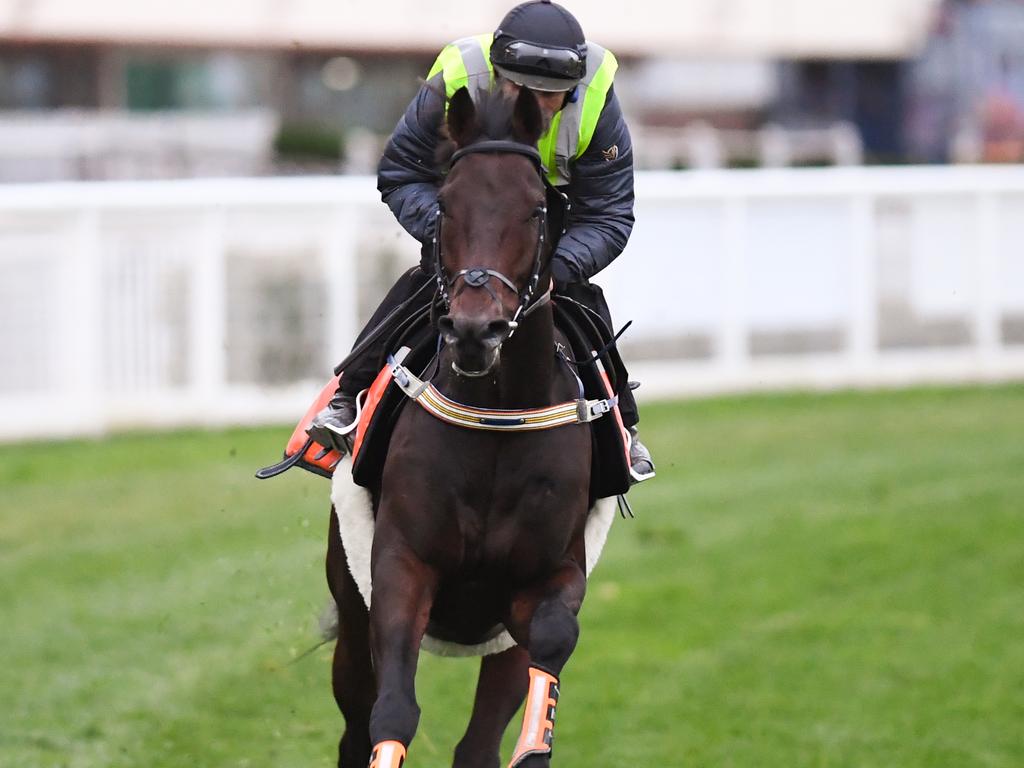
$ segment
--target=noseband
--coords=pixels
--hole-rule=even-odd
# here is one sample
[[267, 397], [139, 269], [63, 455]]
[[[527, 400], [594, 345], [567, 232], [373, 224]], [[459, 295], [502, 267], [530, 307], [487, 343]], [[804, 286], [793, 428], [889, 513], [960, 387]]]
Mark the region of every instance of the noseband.
[[[445, 209], [440, 200], [435, 216], [435, 231], [433, 239], [433, 256], [438, 290], [447, 311], [451, 303], [449, 292], [461, 277], [469, 287], [482, 287], [498, 302], [497, 295], [490, 285], [490, 278], [495, 278], [519, 296], [519, 305], [509, 324], [510, 329], [508, 339], [514, 334], [521, 316], [528, 312], [539, 281], [548, 225], [546, 204], [539, 205], [532, 216], [538, 220], [538, 236], [533, 274], [522, 292], [512, 280], [497, 270], [479, 266], [462, 269], [450, 277], [442, 264], [441, 241], [441, 232]], [[539, 174], [543, 179], [542, 162], [538, 150], [534, 147], [512, 141], [487, 140], [468, 145], [456, 151], [451, 158], [452, 166], [465, 155], [479, 153], [511, 153], [523, 155], [532, 160]]]

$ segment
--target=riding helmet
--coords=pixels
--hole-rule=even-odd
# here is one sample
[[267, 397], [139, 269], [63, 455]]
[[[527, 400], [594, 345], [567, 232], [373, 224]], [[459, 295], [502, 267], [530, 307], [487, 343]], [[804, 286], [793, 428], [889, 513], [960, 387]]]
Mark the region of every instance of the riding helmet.
[[581, 26], [572, 14], [563, 7], [548, 0], [532, 0], [516, 6], [506, 15], [495, 32], [490, 51], [490, 60], [500, 74], [518, 85], [539, 91], [556, 92], [570, 91], [579, 83], [586, 71], [587, 45]]

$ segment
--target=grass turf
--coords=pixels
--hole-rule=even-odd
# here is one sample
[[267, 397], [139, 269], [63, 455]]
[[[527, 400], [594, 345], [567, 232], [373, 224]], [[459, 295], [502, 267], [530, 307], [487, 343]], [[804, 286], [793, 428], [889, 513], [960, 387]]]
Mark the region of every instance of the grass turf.
[[[659, 478], [631, 494], [638, 519], [617, 522], [583, 610], [581, 643], [564, 674], [554, 764], [561, 766], [901, 766], [1020, 766], [1024, 746], [1024, 386], [733, 398], [647, 406], [643, 432], [659, 461]], [[252, 479], [252, 470], [279, 454], [287, 429], [119, 436], [105, 441], [0, 447], [0, 766], [332, 766], [341, 723], [330, 695], [327, 648], [291, 663], [315, 638], [314, 620], [327, 596], [321, 569], [328, 510], [326, 481], [297, 471], [265, 484]], [[424, 715], [408, 764], [422, 768], [445, 766], [468, 714], [476, 664], [424, 657], [417, 686]]]

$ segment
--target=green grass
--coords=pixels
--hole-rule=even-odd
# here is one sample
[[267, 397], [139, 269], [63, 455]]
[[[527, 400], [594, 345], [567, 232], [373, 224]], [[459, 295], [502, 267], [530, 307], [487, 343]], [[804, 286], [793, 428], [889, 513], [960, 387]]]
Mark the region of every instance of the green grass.
[[[563, 677], [555, 764], [563, 768], [643, 765], [789, 768], [847, 766], [924, 767], [1021, 766], [1024, 756], [1024, 386], [734, 398], [646, 406], [643, 431], [659, 462], [659, 478], [631, 494], [638, 519], [617, 522], [583, 610], [581, 642]], [[251, 471], [278, 455], [288, 429], [121, 436], [107, 441], [0, 447], [0, 767], [330, 766], [341, 724], [330, 694], [327, 649], [291, 664], [315, 639], [315, 618], [327, 595], [321, 568], [327, 522], [327, 482], [302, 472], [258, 484]], [[409, 768], [444, 767], [465, 722], [476, 664], [427, 657], [422, 663], [418, 689], [424, 712]]]

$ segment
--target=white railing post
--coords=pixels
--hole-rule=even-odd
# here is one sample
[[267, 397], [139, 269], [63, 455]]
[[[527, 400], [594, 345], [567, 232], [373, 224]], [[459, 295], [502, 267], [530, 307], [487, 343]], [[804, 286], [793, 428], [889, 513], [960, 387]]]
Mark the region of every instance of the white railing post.
[[725, 199], [724, 233], [723, 238], [725, 245], [723, 254], [724, 290], [720, 320], [716, 342], [718, 362], [730, 380], [738, 381], [750, 364], [746, 292], [748, 288], [747, 283], [746, 254], [748, 235], [747, 199], [738, 196]]
[[878, 304], [877, 263], [874, 209], [874, 200], [868, 195], [860, 194], [850, 200], [850, 223], [852, 235], [850, 273], [851, 284], [850, 301], [846, 343], [852, 375], [858, 378], [868, 376], [878, 353]]
[[226, 387], [226, 316], [227, 312], [225, 234], [226, 214], [222, 207], [211, 207], [201, 213], [200, 243], [196, 253], [191, 294], [192, 306], [189, 336], [190, 363], [189, 372], [189, 386], [204, 417], [216, 422], [222, 417], [219, 404], [223, 401]]
[[976, 284], [973, 320], [973, 341], [983, 369], [989, 374], [997, 363], [1001, 342], [1001, 323], [997, 284], [998, 260], [998, 219], [996, 194], [984, 191], [976, 198], [976, 229], [977, 247], [974, 261], [976, 266]]
[[348, 353], [359, 329], [357, 289], [360, 269], [356, 252], [360, 234], [358, 208], [361, 204], [351, 201], [336, 203], [331, 207], [324, 233], [322, 266], [325, 271], [325, 277], [327, 310], [325, 314], [326, 330], [325, 361], [325, 371], [331, 371]]
[[63, 415], [66, 426], [58, 427], [58, 432], [94, 433], [101, 432], [107, 427], [109, 404], [105, 397], [103, 375], [104, 350], [102, 342], [103, 322], [101, 298], [103, 274], [100, 246], [100, 213], [95, 207], [85, 207], [76, 213], [70, 242], [71, 252], [67, 254], [68, 263], [67, 304], [60, 308], [57, 333], [67, 341], [64, 345], [57, 345], [53, 369], [57, 374], [56, 390], [63, 391], [73, 387], [74, 397], [59, 396], [59, 401], [71, 404], [71, 411]]

